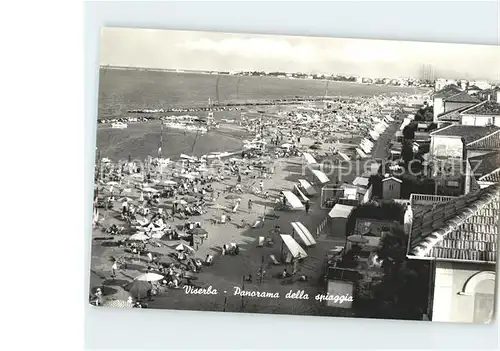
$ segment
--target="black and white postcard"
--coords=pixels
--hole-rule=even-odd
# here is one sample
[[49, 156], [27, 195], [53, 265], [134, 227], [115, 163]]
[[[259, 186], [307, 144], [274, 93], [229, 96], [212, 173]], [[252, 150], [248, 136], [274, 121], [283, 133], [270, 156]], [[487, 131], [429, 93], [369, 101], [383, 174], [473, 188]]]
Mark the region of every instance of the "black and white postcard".
[[123, 28], [104, 28], [101, 34], [95, 172], [89, 302], [98, 308], [113, 307], [396, 319], [487, 324], [493, 319], [500, 206], [500, 52], [498, 47], [473, 45]]

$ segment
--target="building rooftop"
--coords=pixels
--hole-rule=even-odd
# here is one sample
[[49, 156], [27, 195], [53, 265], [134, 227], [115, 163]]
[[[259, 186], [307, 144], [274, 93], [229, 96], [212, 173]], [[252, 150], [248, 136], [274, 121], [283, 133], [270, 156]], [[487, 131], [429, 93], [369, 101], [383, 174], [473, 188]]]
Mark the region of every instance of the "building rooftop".
[[500, 184], [495, 184], [486, 188], [443, 202], [419, 208], [414, 211], [408, 247], [408, 258], [447, 260], [496, 263], [497, 255], [498, 221], [500, 202]]
[[482, 101], [475, 97], [470, 95], [467, 92], [463, 91], [443, 99], [446, 102], [454, 102], [473, 103], [478, 103]]
[[481, 126], [459, 125], [448, 125], [448, 126], [441, 128], [430, 133], [431, 136], [451, 136], [460, 137], [464, 140], [465, 144], [469, 144], [479, 140], [480, 139], [488, 136], [500, 130], [500, 127], [494, 126]]
[[496, 131], [487, 135], [486, 136], [476, 140], [468, 143], [466, 146], [468, 149], [483, 150], [493, 150], [500, 149], [500, 129]]
[[459, 87], [453, 84], [451, 85], [449, 85], [438, 91], [434, 94], [434, 97], [437, 98], [446, 98], [456, 94], [462, 91]]
[[472, 115], [500, 115], [500, 103], [492, 101], [483, 101], [483, 102], [469, 108], [464, 111], [463, 110], [463, 114]]
[[500, 165], [499, 168], [498, 168], [492, 172], [483, 176], [479, 178], [479, 181], [485, 182], [489, 182], [500, 183]]
[[472, 157], [469, 158], [469, 162], [474, 175], [478, 179], [483, 176], [488, 174], [500, 168], [500, 151], [494, 151], [486, 154], [481, 155]]

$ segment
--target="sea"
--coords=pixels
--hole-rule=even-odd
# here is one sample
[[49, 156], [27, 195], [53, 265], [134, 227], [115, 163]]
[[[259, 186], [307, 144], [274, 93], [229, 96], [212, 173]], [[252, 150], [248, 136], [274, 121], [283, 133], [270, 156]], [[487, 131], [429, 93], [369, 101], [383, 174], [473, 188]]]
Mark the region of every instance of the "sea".
[[[99, 86], [98, 119], [130, 117], [130, 110], [151, 109], [164, 109], [198, 107], [207, 107], [209, 99], [214, 102], [217, 98], [220, 103], [278, 99], [308, 96], [324, 96], [326, 91], [331, 96], [370, 96], [403, 92], [412, 94], [422, 92], [420, 88], [367, 85], [348, 82], [328, 82], [319, 80], [289, 79], [270, 77], [221, 75], [124, 69], [101, 68], [99, 73]], [[156, 156], [161, 139], [161, 126], [159, 120], [145, 123], [130, 123], [126, 129], [113, 129], [108, 125], [98, 123], [97, 134], [97, 146], [101, 156], [116, 161], [124, 160], [129, 158], [144, 159], [149, 155]], [[176, 158], [182, 153], [197, 156], [211, 152], [234, 151], [242, 148], [242, 136], [237, 133], [210, 131], [206, 134], [186, 133], [180, 131], [164, 130], [162, 156]], [[216, 113], [216, 118], [238, 118], [235, 112]]]

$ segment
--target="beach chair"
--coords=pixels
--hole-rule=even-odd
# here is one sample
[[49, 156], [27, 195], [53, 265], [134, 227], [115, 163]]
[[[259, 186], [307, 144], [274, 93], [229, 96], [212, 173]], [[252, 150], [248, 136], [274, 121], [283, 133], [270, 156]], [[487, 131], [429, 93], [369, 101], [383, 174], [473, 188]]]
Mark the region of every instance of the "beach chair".
[[274, 265], [280, 265], [280, 263], [276, 258], [274, 255], [270, 255], [269, 257], [271, 261]]

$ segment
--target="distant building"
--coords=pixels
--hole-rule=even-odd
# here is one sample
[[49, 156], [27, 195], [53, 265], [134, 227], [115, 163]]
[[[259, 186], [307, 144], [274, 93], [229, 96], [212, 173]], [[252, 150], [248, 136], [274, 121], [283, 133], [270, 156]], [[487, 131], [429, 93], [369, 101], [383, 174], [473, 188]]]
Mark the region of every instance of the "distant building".
[[461, 92], [460, 88], [455, 85], [451, 85], [437, 91], [433, 96], [433, 123], [437, 123], [438, 119], [437, 117], [441, 114], [445, 112], [444, 107], [444, 99], [448, 98]]
[[500, 150], [500, 128], [495, 126], [486, 127], [482, 126], [456, 125], [450, 125], [430, 133], [431, 140], [430, 149], [429, 160], [433, 165], [430, 176], [436, 181], [436, 189], [439, 194], [459, 196], [463, 194], [466, 190], [466, 176], [467, 158], [485, 154], [491, 151]]
[[443, 107], [445, 113], [451, 111], [455, 110], [462, 107], [471, 106], [481, 102], [477, 97], [472, 96], [466, 92], [463, 91], [456, 94], [450, 96], [443, 99]]
[[486, 126], [491, 125], [500, 126], [500, 103], [495, 102], [491, 101], [484, 101], [469, 108], [461, 112], [461, 124], [465, 125], [480, 126]]

